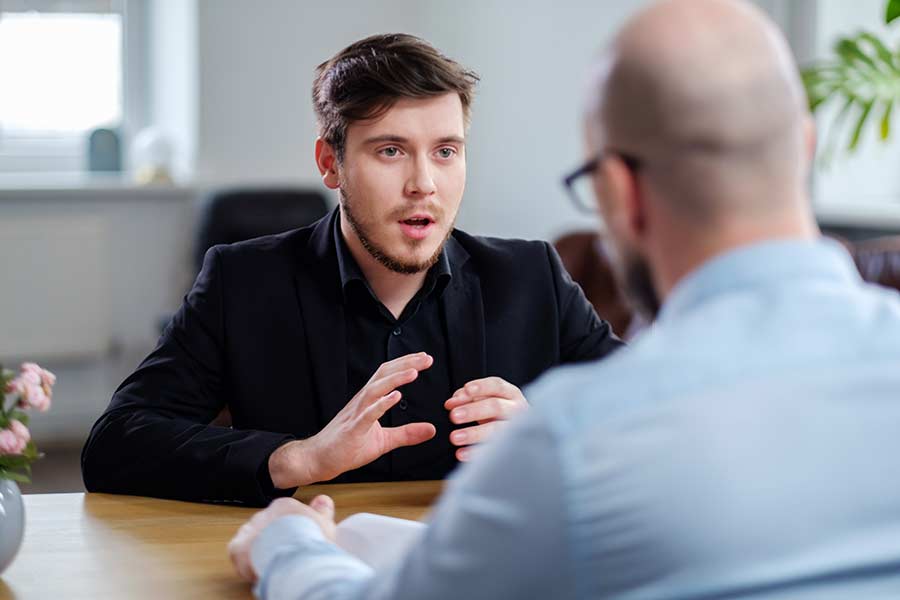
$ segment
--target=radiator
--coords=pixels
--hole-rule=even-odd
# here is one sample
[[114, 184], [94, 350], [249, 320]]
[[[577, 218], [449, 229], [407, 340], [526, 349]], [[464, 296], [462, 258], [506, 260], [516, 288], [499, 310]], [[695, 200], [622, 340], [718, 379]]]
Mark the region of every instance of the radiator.
[[29, 216], [5, 216], [0, 222], [0, 344], [0, 361], [11, 365], [13, 360], [26, 359], [40, 361], [90, 358], [106, 353], [110, 345], [111, 329], [109, 291], [108, 227], [104, 217], [89, 215], [61, 216]]

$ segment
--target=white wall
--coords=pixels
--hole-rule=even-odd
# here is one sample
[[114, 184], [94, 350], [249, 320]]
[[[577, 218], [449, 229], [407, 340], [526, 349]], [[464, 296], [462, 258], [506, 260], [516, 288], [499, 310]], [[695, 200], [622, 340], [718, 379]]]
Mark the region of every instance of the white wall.
[[[551, 238], [566, 230], [591, 225], [591, 219], [579, 215], [564, 196], [559, 176], [580, 162], [582, 145], [579, 116], [583, 78], [591, 58], [628, 16], [648, 2], [639, 0], [617, 2], [524, 0], [461, 0], [446, 3], [416, 0], [301, 2], [278, 0], [252, 3], [236, 0], [199, 3], [198, 20], [200, 86], [197, 173], [199, 181], [295, 181], [320, 186], [312, 158], [315, 124], [309, 96], [314, 67], [354, 40], [377, 32], [402, 31], [420, 35], [482, 76], [470, 133], [468, 187], [458, 225], [474, 233], [527, 238]], [[789, 17], [788, 0], [761, 0], [757, 3], [784, 23]]]
[[[78, 190], [52, 189], [0, 189], [0, 222], [10, 224], [25, 220], [58, 228], [70, 223], [75, 226], [87, 219], [102, 225], [108, 256], [102, 268], [109, 276], [102, 289], [108, 297], [99, 299], [106, 305], [105, 353], [53, 360], [39, 353], [5, 357], [6, 368], [14, 368], [23, 360], [35, 360], [56, 373], [58, 378], [52, 409], [46, 413], [33, 415], [31, 426], [38, 445], [50, 443], [55, 439], [83, 440], [93, 422], [108, 403], [113, 391], [153, 347], [159, 334], [158, 319], [174, 312], [193, 273], [190, 255], [194, 211], [192, 190], [163, 188], [131, 189], [98, 187]], [[29, 307], [19, 304], [19, 311], [0, 313], [0, 330], [9, 330], [10, 321], [31, 323], [36, 327], [51, 321], [82, 319], [92, 309], [61, 280], [43, 282], [49, 297], [40, 298]], [[60, 245], [64, 239], [50, 236], [42, 253], [37, 251], [6, 268], [29, 271], [40, 277], [53, 273], [52, 269], [41, 270], [41, 266], [63, 251], [84, 258], [83, 248]], [[4, 294], [14, 294], [16, 290], [4, 290]], [[4, 248], [0, 239], [0, 256]], [[54, 333], [65, 335], [64, 329]]]

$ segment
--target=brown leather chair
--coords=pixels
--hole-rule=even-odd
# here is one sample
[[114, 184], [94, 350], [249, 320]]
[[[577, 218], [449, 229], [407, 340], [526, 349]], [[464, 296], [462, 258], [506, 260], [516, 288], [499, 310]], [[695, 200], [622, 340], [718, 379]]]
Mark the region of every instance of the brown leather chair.
[[581, 286], [587, 298], [593, 305], [599, 316], [608, 322], [619, 336], [623, 337], [634, 319], [634, 313], [623, 296], [616, 283], [598, 233], [590, 231], [580, 231], [567, 234], [557, 240], [554, 245], [565, 267], [574, 280]]
[[[616, 333], [627, 340], [641, 325], [616, 284], [609, 263], [598, 234], [593, 231], [579, 231], [564, 235], [554, 243], [564, 265], [574, 280], [580, 285], [600, 316], [610, 323]], [[863, 279], [887, 287], [900, 290], [900, 235], [855, 242], [840, 239], [851, 254]]]
[[887, 287], [900, 290], [900, 235], [885, 237], [852, 243], [851, 253], [862, 276], [865, 280]]

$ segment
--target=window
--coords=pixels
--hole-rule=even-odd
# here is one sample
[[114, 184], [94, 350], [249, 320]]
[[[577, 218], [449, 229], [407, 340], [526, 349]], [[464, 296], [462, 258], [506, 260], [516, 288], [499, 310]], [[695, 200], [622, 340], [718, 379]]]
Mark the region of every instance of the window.
[[99, 127], [120, 128], [123, 120], [123, 10], [115, 0], [0, 0], [0, 172], [48, 172], [80, 171], [86, 168], [87, 145], [90, 132]]

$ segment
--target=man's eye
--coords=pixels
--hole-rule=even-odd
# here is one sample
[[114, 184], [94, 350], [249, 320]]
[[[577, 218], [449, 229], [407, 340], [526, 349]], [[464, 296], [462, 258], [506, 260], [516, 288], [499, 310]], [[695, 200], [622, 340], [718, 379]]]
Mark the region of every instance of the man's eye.
[[451, 157], [456, 154], [456, 150], [452, 148], [447, 147], [439, 149], [438, 153], [441, 158], [447, 159]]
[[386, 157], [396, 157], [400, 152], [399, 148], [395, 147], [386, 147], [379, 152]]

